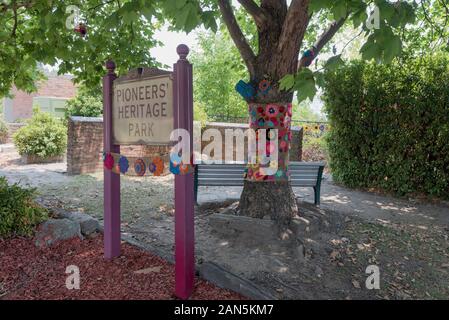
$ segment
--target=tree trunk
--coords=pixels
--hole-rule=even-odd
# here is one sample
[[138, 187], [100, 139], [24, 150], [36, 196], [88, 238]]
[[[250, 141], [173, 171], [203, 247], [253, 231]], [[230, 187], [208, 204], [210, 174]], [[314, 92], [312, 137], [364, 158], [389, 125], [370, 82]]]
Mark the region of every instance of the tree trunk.
[[[250, 127], [256, 130], [260, 128], [267, 128], [267, 126], [251, 121], [251, 105], [258, 104], [262, 106], [271, 104], [280, 105], [286, 105], [292, 102], [293, 94], [289, 92], [280, 92], [278, 85], [279, 80], [287, 74], [292, 74], [296, 72], [300, 46], [299, 39], [290, 39], [292, 44], [282, 45], [282, 50], [278, 50], [279, 41], [287, 14], [287, 7], [284, 1], [276, 1], [266, 0], [261, 2], [261, 7], [269, 15], [267, 23], [258, 29], [259, 37], [259, 50], [251, 79], [252, 85], [258, 88], [261, 81], [268, 80], [270, 84], [270, 89], [256, 96], [250, 103]], [[247, 174], [239, 205], [239, 214], [256, 218], [262, 218], [268, 215], [281, 226], [286, 226], [298, 212], [295, 196], [288, 179], [275, 179], [275, 181], [253, 181]], [[280, 170], [284, 170], [288, 175], [288, 162], [290, 143], [289, 138], [285, 149], [285, 142], [279, 157], [285, 162], [279, 165]], [[276, 127], [287, 130], [287, 135], [291, 137], [290, 121], [285, 118], [285, 123]], [[252, 169], [250, 165], [248, 171]]]

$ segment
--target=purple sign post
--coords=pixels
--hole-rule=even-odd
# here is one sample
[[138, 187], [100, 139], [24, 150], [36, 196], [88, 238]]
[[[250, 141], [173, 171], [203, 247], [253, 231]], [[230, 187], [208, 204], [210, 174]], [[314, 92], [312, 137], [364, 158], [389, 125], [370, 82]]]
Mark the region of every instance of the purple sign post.
[[[195, 264], [194, 257], [194, 181], [193, 172], [185, 175], [175, 175], [175, 294], [178, 298], [187, 299], [192, 293], [194, 282], [194, 268]], [[192, 156], [193, 132], [193, 107], [192, 66], [186, 58], [189, 52], [189, 48], [185, 45], [181, 44], [177, 48], [179, 59], [174, 65], [173, 93], [174, 113], [174, 129], [184, 129], [189, 132], [190, 140], [190, 153]]]
[[[193, 290], [194, 282], [194, 182], [193, 172], [188, 174], [175, 176], [175, 289], [175, 294], [178, 298], [185, 299], [189, 298]], [[190, 139], [189, 149], [182, 152], [188, 151], [193, 152], [193, 103], [192, 66], [186, 58], [190, 49], [185, 45], [181, 44], [176, 48], [180, 59], [174, 64], [173, 81], [173, 105], [174, 129], [184, 129], [189, 133]], [[121, 234], [120, 229], [120, 174], [104, 168], [104, 254], [106, 259], [111, 259], [120, 255]], [[113, 102], [114, 96], [113, 89], [114, 81], [117, 77], [115, 73], [115, 63], [109, 60], [105, 65], [108, 72], [103, 79], [103, 104], [104, 150], [106, 154], [115, 153], [120, 154], [120, 145], [114, 144], [113, 131]]]
[[[120, 244], [121, 240], [120, 225], [120, 175], [115, 173], [111, 170], [104, 169], [104, 254], [106, 259], [111, 259], [120, 255]], [[109, 61], [105, 64], [108, 72], [103, 79], [103, 105], [104, 149], [104, 153], [120, 153], [120, 146], [113, 143], [112, 124], [113, 83], [117, 77], [115, 73], [115, 62]]]

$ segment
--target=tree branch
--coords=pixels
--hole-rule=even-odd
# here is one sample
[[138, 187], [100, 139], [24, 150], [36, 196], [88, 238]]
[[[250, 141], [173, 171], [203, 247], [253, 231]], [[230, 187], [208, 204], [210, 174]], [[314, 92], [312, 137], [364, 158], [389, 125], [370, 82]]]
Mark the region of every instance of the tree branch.
[[259, 27], [263, 26], [266, 22], [267, 21], [267, 17], [264, 10], [260, 7], [252, 0], [237, 0], [253, 18], [257, 26]]
[[[345, 22], [347, 18], [346, 17], [336, 21], [334, 21], [315, 43], [314, 46], [314, 50], [315, 56], [313, 57], [317, 57], [319, 53], [323, 48], [334, 36], [343, 25]], [[298, 65], [298, 69], [303, 67], [304, 66], [302, 62], [303, 60], [300, 59]]]
[[304, 37], [308, 24], [310, 18], [308, 15], [308, 6], [311, 0], [292, 0], [282, 27], [281, 35], [278, 44], [278, 52], [282, 52], [286, 48], [293, 45], [296, 46], [300, 46]]
[[6, 12], [6, 11], [11, 9], [16, 10], [23, 7], [24, 8], [31, 8], [33, 4], [33, 1], [25, 1], [23, 2], [19, 2], [21, 3], [16, 2], [9, 4], [5, 2], [0, 3], [0, 12]]
[[220, 10], [222, 14], [223, 20], [226, 25], [229, 32], [245, 63], [247, 67], [251, 77], [255, 74], [255, 67], [256, 57], [254, 53], [237, 23], [234, 13], [229, 0], [219, 0], [218, 3]]

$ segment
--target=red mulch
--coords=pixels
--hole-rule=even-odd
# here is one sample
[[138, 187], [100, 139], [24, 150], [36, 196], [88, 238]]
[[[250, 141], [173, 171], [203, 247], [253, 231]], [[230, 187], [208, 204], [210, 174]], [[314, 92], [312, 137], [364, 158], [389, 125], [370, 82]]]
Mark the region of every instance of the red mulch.
[[[103, 257], [103, 239], [101, 235], [95, 238], [83, 240], [74, 239], [61, 242], [50, 248], [40, 249], [35, 247], [33, 239], [17, 238], [5, 240], [0, 240], [0, 299], [168, 299], [173, 299], [174, 285], [174, 266], [162, 259], [128, 244], [122, 244], [122, 256], [107, 262]], [[191, 299], [245, 299], [238, 294], [219, 288], [203, 280], [196, 279], [195, 288]], [[68, 265], [75, 265], [79, 267], [80, 273], [80, 290], [68, 290], [65, 285], [67, 275], [65, 271]], [[160, 271], [157, 270], [146, 274], [137, 274], [133, 272], [151, 267], [160, 267]]]

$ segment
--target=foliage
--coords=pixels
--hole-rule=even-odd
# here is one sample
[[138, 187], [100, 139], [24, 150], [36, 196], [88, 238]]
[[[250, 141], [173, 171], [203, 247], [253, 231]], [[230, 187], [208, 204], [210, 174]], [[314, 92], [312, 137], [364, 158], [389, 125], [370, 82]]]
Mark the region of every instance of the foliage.
[[298, 106], [294, 105], [293, 110], [293, 120], [298, 119], [302, 121], [306, 121], [319, 122], [325, 121], [324, 117], [313, 110], [310, 101], [302, 101]]
[[[171, 0], [163, 1], [141, 0], [109, 1], [100, 2], [96, 0], [77, 0], [70, 3], [78, 8], [79, 13], [63, 1], [39, 1], [30, 5], [29, 1], [17, 2], [3, 2], [0, 6], [0, 41], [2, 45], [0, 52], [0, 96], [7, 94], [14, 83], [21, 90], [34, 90], [37, 79], [42, 75], [36, 66], [40, 63], [57, 66], [60, 73], [73, 73], [77, 82], [85, 82], [88, 86], [97, 86], [104, 72], [104, 62], [112, 58], [117, 64], [119, 74], [126, 72], [130, 67], [159, 65], [149, 54], [149, 49], [159, 44], [154, 38], [154, 32], [158, 30], [163, 23], [170, 23], [171, 29], [189, 32], [201, 25], [214, 32], [218, 29], [216, 18], [220, 16], [217, 1], [207, 0]], [[384, 0], [313, 0], [308, 7], [310, 21], [300, 21], [308, 27], [301, 47], [310, 48], [331, 22], [344, 19], [356, 28], [361, 29], [366, 37], [362, 49], [363, 58], [389, 62], [401, 52], [404, 29], [417, 21], [414, 12], [418, 9], [415, 0], [394, 1]], [[316, 91], [315, 84], [320, 85], [321, 72], [301, 71], [297, 74], [288, 75], [288, 81], [282, 81], [282, 88], [298, 90], [300, 99], [311, 98]], [[427, 21], [428, 33], [432, 30], [443, 31], [447, 14], [447, 8], [443, 1], [422, 0], [421, 4], [429, 9], [426, 15], [424, 11], [418, 14], [419, 21]], [[236, 10], [236, 19], [253, 50], [259, 48], [256, 24], [245, 9]], [[367, 10], [373, 3], [379, 7], [381, 14], [380, 29], [369, 30], [364, 23], [368, 19]], [[84, 37], [74, 31], [79, 21], [87, 26], [87, 33]], [[335, 56], [332, 63], [323, 63], [326, 68], [342, 62]], [[330, 51], [327, 43], [322, 52]], [[297, 35], [300, 23], [292, 33]], [[254, 3], [268, 3], [271, 1], [263, 0]], [[413, 29], [421, 31], [420, 27]]]
[[43, 158], [62, 155], [65, 153], [67, 144], [67, 129], [60, 120], [47, 113], [43, 112], [37, 111], [30, 120], [27, 121], [27, 125], [19, 129], [13, 136], [14, 143], [17, 148], [20, 155], [34, 155]]
[[33, 199], [35, 195], [35, 189], [29, 189], [20, 187], [18, 184], [8, 185], [7, 181], [5, 177], [0, 177], [0, 237], [7, 237], [16, 235], [25, 236], [31, 235], [35, 225], [46, 219], [47, 215], [47, 211], [34, 203]]
[[[309, 7], [309, 11], [315, 14], [320, 12], [324, 15], [331, 15], [336, 22], [343, 18], [351, 22], [354, 28], [360, 28], [365, 37], [365, 42], [360, 49], [363, 59], [369, 60], [373, 59], [378, 62], [391, 63], [395, 57], [401, 54], [402, 50], [402, 40], [400, 36], [406, 26], [415, 22], [416, 17], [414, 11], [416, 4], [414, 1], [403, 1], [394, 3], [384, 0], [379, 0], [375, 1], [380, 13], [380, 21], [379, 28], [368, 28], [365, 22], [368, 20], [367, 10], [369, 3], [368, 1], [346, 1], [340, 0], [336, 1], [320, 0], [318, 1], [312, 1]], [[312, 100], [317, 91], [317, 85], [322, 86], [323, 71], [319, 70], [314, 72], [309, 68], [304, 67], [299, 70], [297, 74], [293, 74], [285, 75], [280, 81], [281, 88], [285, 90], [294, 90], [298, 92], [298, 99], [300, 102], [308, 98]], [[323, 70], [332, 70], [342, 64], [341, 54], [336, 54], [323, 63]]]
[[417, 20], [421, 23], [410, 26], [404, 35], [405, 51], [415, 56], [425, 55], [429, 52], [442, 51], [449, 52], [449, 2], [440, 0], [436, 1], [426, 0], [421, 0], [416, 11]]
[[100, 90], [93, 93], [88, 90], [84, 88], [80, 88], [77, 93], [75, 97], [67, 101], [67, 107], [65, 113], [66, 119], [70, 116], [74, 116], [95, 117], [102, 115], [103, 111], [103, 107], [102, 98], [98, 93], [103, 92]]
[[234, 88], [236, 83], [241, 79], [246, 77], [245, 67], [241, 59], [237, 50], [233, 45], [231, 40], [225, 35], [226, 31], [220, 31], [215, 34], [211, 32], [204, 32], [198, 33], [198, 48], [190, 55], [190, 59], [193, 64], [195, 69], [194, 76], [194, 98], [196, 103], [201, 105], [209, 118], [220, 117], [241, 117], [247, 114], [245, 101], [242, 100]]
[[6, 139], [8, 135], [8, 128], [3, 120], [0, 117], [0, 144], [5, 143]]
[[[13, 84], [21, 90], [30, 91], [36, 90], [36, 81], [43, 75], [38, 69], [38, 63], [57, 66], [59, 73], [72, 73], [78, 82], [83, 82], [90, 86], [97, 86], [104, 74], [104, 64], [109, 58], [116, 62], [119, 73], [123, 73], [136, 66], [158, 66], [159, 64], [150, 56], [149, 49], [159, 44], [154, 38], [154, 34], [164, 22], [170, 22], [174, 28], [189, 31], [200, 25], [217, 30], [214, 15], [215, 1], [170, 0], [166, 1], [138, 0], [112, 1], [84, 0], [69, 1], [1, 1], [0, 6], [0, 97], [8, 94]], [[75, 31], [81, 22], [87, 29], [87, 34], [83, 36]]]
[[350, 187], [375, 187], [401, 195], [417, 192], [449, 199], [449, 113], [447, 84], [449, 80], [448, 55], [434, 55], [384, 66], [357, 61], [326, 74], [324, 99], [326, 111], [332, 128], [329, 134], [328, 140], [331, 163], [334, 179]]
[[199, 103], [195, 103], [194, 106], [194, 121], [199, 121], [202, 127], [204, 127], [206, 123], [209, 119], [204, 107], [200, 104]]

